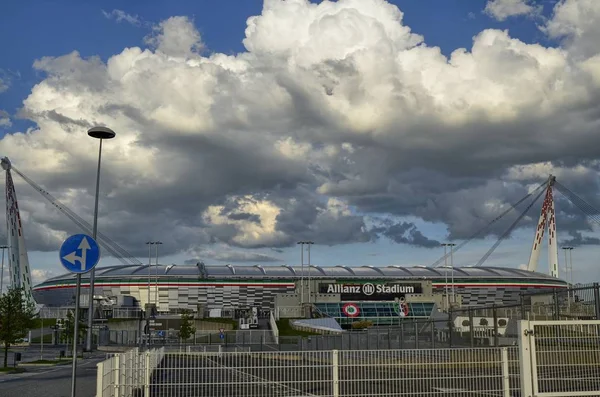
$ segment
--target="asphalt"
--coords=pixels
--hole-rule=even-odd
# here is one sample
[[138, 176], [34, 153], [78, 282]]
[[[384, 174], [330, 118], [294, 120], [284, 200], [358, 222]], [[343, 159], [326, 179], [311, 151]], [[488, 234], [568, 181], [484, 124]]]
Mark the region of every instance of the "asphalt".
[[[15, 374], [0, 373], [0, 397], [71, 397], [71, 375], [72, 369], [71, 364], [54, 366], [22, 366], [27, 372]], [[96, 364], [106, 357], [104, 353], [97, 352], [91, 357], [78, 360], [76, 390], [77, 397], [95, 397], [96, 387]], [[40, 358], [40, 352], [36, 349], [20, 349], [23, 358], [23, 362], [36, 360]], [[44, 359], [53, 359], [58, 355], [58, 351], [45, 351]], [[8, 364], [13, 365], [10, 359]]]
[[[151, 388], [152, 396], [160, 397], [225, 396], [229, 397], [322, 396], [333, 396], [331, 363], [325, 361], [303, 360], [297, 356], [273, 359], [257, 354], [250, 356], [242, 354], [238, 357], [214, 355], [210, 356], [168, 355], [154, 373]], [[362, 365], [358, 362], [339, 366], [339, 396], [389, 396], [418, 397], [431, 395], [503, 397], [503, 382], [500, 365], [494, 367], [436, 368], [430, 364], [405, 366], [389, 365]], [[551, 367], [540, 369], [540, 392], [591, 391], [600, 389], [600, 365], [565, 372], [565, 368]], [[512, 396], [520, 396], [518, 368], [511, 367], [509, 381]]]

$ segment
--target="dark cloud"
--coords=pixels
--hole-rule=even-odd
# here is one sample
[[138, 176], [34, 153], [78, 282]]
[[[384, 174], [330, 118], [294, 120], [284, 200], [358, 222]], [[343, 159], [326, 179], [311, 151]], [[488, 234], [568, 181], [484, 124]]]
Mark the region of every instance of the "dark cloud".
[[283, 262], [280, 258], [256, 252], [238, 251], [201, 251], [199, 254], [197, 259], [189, 259], [184, 262], [187, 264], [195, 264], [202, 261], [207, 262], [207, 259], [214, 260], [221, 262], [232, 263], [248, 263], [252, 262], [256, 263], [269, 262]]
[[418, 230], [415, 224], [408, 222], [401, 222], [392, 224], [386, 227], [378, 227], [373, 229], [372, 232], [378, 235], [382, 235], [397, 243], [403, 244], [407, 244], [419, 247], [430, 248], [439, 248], [441, 243], [438, 241], [427, 238]]

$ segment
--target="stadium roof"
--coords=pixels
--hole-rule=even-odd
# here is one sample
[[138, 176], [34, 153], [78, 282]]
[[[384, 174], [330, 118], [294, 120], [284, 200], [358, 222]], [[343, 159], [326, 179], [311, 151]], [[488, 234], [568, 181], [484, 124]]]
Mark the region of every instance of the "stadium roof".
[[[547, 274], [511, 268], [499, 267], [455, 267], [453, 272], [451, 267], [435, 267], [415, 266], [411, 267], [395, 266], [378, 267], [374, 266], [361, 266], [357, 267], [341, 266], [310, 266], [304, 265], [304, 272], [306, 278], [309, 274], [313, 278], [337, 279], [342, 278], [367, 278], [380, 279], [384, 278], [403, 279], [424, 279], [450, 277], [454, 272], [454, 278], [465, 279], [497, 278], [538, 279], [556, 279]], [[116, 266], [96, 268], [96, 277], [103, 278], [115, 278], [137, 276], [146, 276], [150, 273], [154, 277], [194, 277], [211, 279], [226, 278], [273, 278], [290, 279], [302, 277], [302, 267], [298, 265], [293, 266], [283, 265], [245, 265], [241, 266], [231, 265], [199, 265], [165, 265], [153, 266], [149, 270], [148, 265], [136, 266]], [[51, 281], [75, 277], [75, 274], [68, 273], [46, 280]]]

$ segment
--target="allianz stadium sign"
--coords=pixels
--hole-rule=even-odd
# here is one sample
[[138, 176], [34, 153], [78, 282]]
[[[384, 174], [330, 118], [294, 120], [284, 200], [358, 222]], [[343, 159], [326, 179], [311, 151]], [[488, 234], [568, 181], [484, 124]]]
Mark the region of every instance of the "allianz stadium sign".
[[407, 294], [418, 294], [422, 293], [422, 288], [420, 284], [395, 284], [375, 283], [353, 284], [343, 284], [329, 283], [319, 285], [319, 292], [329, 294], [340, 294], [342, 300], [393, 300], [398, 297], [402, 297]]

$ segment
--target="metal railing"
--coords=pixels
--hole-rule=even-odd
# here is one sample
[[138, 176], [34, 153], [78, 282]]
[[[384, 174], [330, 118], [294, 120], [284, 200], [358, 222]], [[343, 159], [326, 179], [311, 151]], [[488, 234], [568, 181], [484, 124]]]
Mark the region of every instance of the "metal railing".
[[[518, 367], [515, 347], [486, 349], [387, 350], [371, 351], [337, 351], [239, 353], [225, 352], [175, 352], [171, 353], [153, 352], [130, 354], [129, 360], [113, 357], [111, 363], [99, 366], [98, 383], [98, 397], [116, 396], [105, 391], [118, 390], [124, 397], [137, 390], [144, 390], [144, 396], [171, 397], [187, 395], [191, 396], [232, 397], [236, 396], [255, 397], [288, 395], [341, 397], [346, 396], [411, 396], [460, 394], [466, 392], [509, 397], [518, 387], [518, 379], [514, 378]], [[152, 362], [155, 366], [146, 367], [140, 372], [136, 356], [147, 360], [154, 355]], [[153, 368], [152, 374], [148, 374], [148, 368]]]
[[271, 332], [275, 343], [279, 345], [279, 330], [277, 325], [276, 320], [272, 312], [271, 312], [269, 316], [269, 324], [271, 328]]
[[164, 354], [164, 348], [154, 349], [142, 352], [138, 348], [134, 348], [125, 353], [119, 354], [112, 354], [105, 360], [97, 364], [97, 374], [96, 397], [132, 397], [142, 395], [149, 396], [153, 373], [163, 360]]
[[534, 321], [522, 320], [519, 322], [520, 346], [519, 355], [520, 359], [521, 387], [524, 396], [530, 395], [542, 397], [577, 396], [600, 396], [600, 321], [595, 320], [579, 321]]

